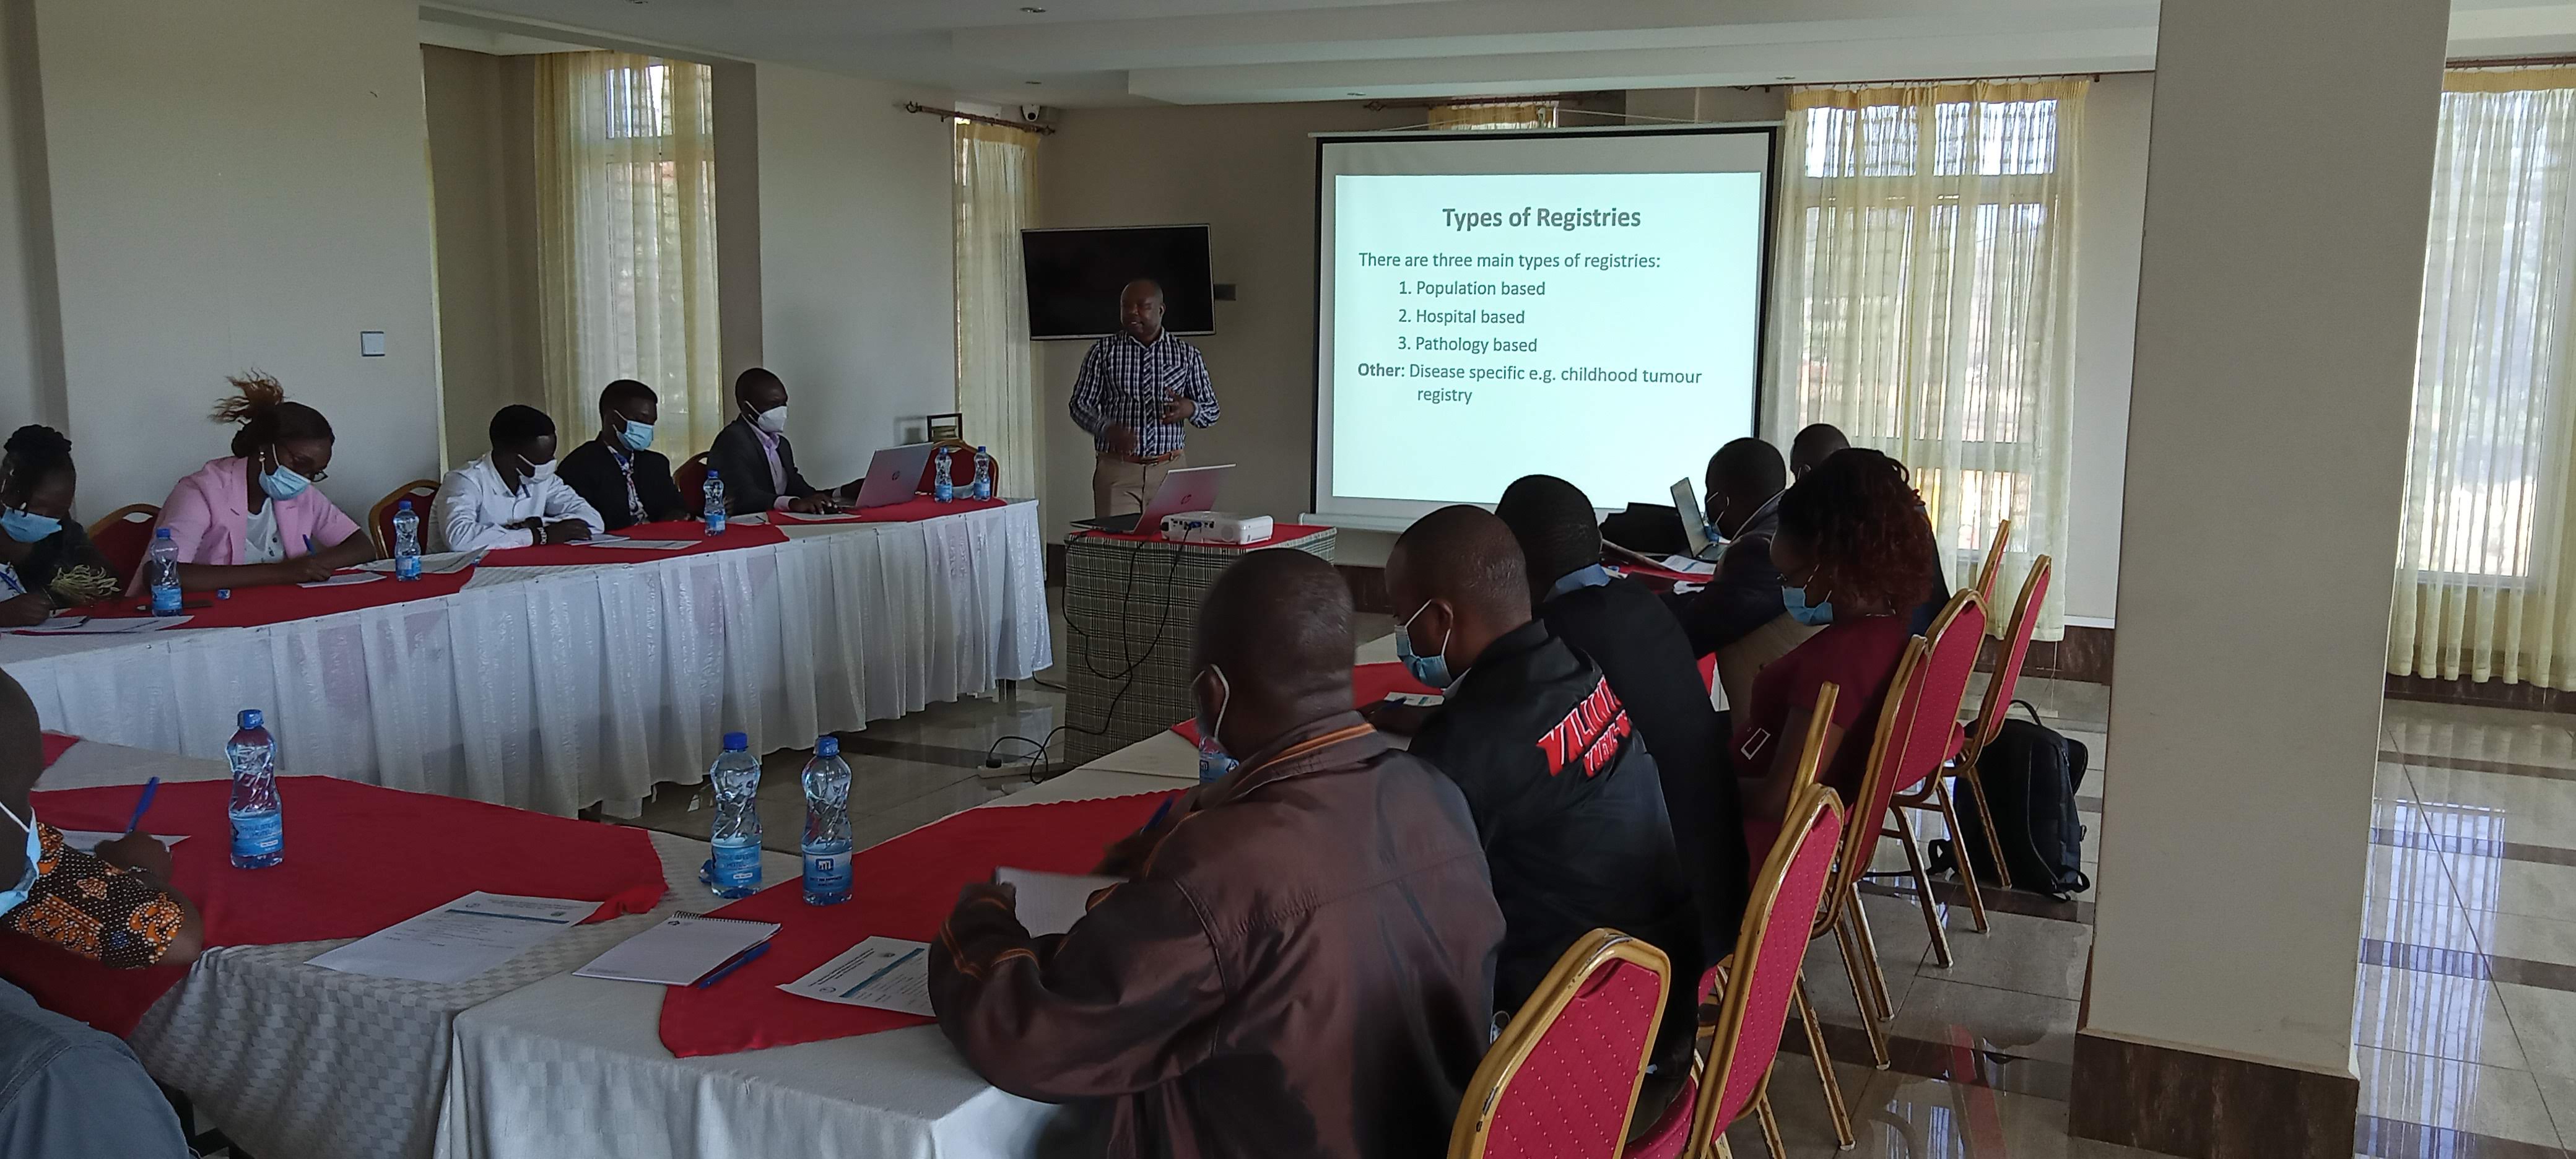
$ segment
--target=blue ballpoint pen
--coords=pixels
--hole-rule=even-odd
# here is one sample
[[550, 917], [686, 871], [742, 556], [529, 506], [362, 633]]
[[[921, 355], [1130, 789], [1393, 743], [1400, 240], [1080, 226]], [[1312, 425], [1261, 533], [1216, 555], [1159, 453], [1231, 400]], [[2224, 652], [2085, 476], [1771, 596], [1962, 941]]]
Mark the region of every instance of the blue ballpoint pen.
[[156, 776], [149, 779], [143, 789], [137, 806], [125, 830], [128, 834], [140, 831], [142, 822], [157, 793], [160, 779]]
[[708, 988], [750, 962], [757, 959], [766, 953], [770, 947], [770, 943], [765, 941], [745, 952], [696, 983], [693, 987], [703, 989]]

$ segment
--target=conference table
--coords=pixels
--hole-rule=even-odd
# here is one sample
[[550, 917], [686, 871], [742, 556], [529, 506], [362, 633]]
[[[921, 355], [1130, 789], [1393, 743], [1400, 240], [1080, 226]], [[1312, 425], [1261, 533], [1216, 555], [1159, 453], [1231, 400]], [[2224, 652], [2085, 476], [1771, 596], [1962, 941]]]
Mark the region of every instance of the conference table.
[[[307, 965], [308, 960], [355, 938], [207, 949], [182, 980], [147, 1009], [126, 1040], [154, 1078], [187, 1094], [200, 1115], [253, 1154], [276, 1159], [418, 1159], [431, 1154], [449, 1062], [452, 1022], [459, 1013], [553, 975], [564, 974], [681, 908], [705, 908], [710, 900], [696, 874], [709, 852], [704, 842], [652, 831], [667, 891], [651, 911], [580, 926], [467, 982], [439, 984], [340, 972]], [[157, 776], [166, 785], [228, 778], [225, 763], [85, 740], [64, 751], [39, 780], [40, 792], [135, 785]], [[765, 852], [762, 867], [770, 881], [791, 878], [801, 870], [796, 857]]]
[[[108, 635], [0, 635], [0, 665], [29, 690], [45, 728], [135, 748], [219, 758], [241, 708], [261, 707], [280, 744], [281, 773], [312, 772], [567, 816], [598, 801], [631, 806], [660, 782], [697, 783], [727, 730], [747, 732], [757, 752], [785, 748], [1031, 676], [1053, 663], [1036, 503], [999, 500], [897, 512], [895, 521], [794, 521], [777, 513], [745, 524], [720, 548], [662, 555], [567, 546], [492, 553], [467, 576], [431, 576], [420, 585], [366, 584], [348, 592], [410, 599], [267, 623]], [[262, 589], [236, 598], [350, 604], [346, 593]], [[240, 606], [210, 604], [198, 614], [217, 621]]]

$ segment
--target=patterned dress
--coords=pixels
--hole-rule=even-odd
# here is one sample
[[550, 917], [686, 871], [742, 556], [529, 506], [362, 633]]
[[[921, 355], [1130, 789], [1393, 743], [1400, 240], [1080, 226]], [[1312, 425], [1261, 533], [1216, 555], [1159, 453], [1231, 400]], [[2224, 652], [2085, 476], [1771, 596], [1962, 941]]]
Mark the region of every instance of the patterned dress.
[[69, 849], [58, 829], [38, 823], [41, 856], [29, 899], [0, 920], [0, 925], [117, 969], [139, 969], [157, 964], [181, 929], [185, 915], [175, 898], [140, 872], [117, 868], [93, 854]]

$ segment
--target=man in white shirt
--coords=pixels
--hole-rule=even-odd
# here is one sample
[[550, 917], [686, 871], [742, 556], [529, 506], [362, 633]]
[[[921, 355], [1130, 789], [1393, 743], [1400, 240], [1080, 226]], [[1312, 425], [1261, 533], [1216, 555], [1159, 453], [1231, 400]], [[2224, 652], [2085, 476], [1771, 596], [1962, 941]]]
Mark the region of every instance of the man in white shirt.
[[450, 472], [441, 481], [433, 520], [442, 549], [452, 551], [579, 542], [604, 529], [604, 519], [569, 484], [556, 477], [556, 426], [546, 414], [530, 407], [515, 404], [498, 411], [489, 425], [490, 453]]

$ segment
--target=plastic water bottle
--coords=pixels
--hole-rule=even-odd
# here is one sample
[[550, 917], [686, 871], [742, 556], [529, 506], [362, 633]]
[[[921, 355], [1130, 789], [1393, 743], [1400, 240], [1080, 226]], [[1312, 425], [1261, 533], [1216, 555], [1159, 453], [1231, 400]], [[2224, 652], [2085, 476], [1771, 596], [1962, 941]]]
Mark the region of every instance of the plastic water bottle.
[[833, 905], [848, 900], [852, 881], [850, 857], [853, 848], [847, 806], [852, 777], [850, 766], [839, 756], [838, 738], [826, 735], [817, 740], [815, 754], [803, 770], [802, 781], [809, 808], [802, 843], [804, 900], [811, 905]]
[[156, 529], [147, 556], [145, 574], [150, 595], [150, 613], [155, 616], [179, 616], [182, 611], [182, 598], [178, 572], [178, 549], [169, 529]]
[[1240, 764], [1237, 759], [1227, 754], [1212, 735], [1202, 731], [1198, 744], [1199, 752], [1199, 777], [1202, 782], [1214, 781], [1232, 772]]
[[952, 478], [953, 447], [941, 446], [935, 454], [934, 485], [933, 490], [934, 500], [939, 503], [953, 502], [955, 495], [955, 489]]
[[972, 498], [979, 501], [990, 500], [993, 496], [992, 483], [992, 458], [987, 448], [978, 445], [975, 454], [975, 470], [972, 493]]
[[746, 734], [729, 732], [722, 737], [723, 751], [710, 769], [709, 780], [715, 795], [715, 811], [710, 840], [714, 855], [702, 877], [717, 897], [742, 898], [758, 893], [762, 885], [762, 825], [756, 808], [761, 762], [749, 749]]
[[718, 470], [708, 469], [702, 489], [704, 503], [705, 535], [711, 537], [724, 534], [727, 524], [726, 491]]
[[225, 746], [233, 780], [228, 809], [231, 831], [230, 863], [236, 868], [255, 869], [278, 865], [282, 860], [282, 809], [275, 778], [276, 742], [264, 726], [264, 716], [260, 709], [243, 709], [239, 715], [239, 729]]
[[412, 501], [406, 499], [399, 502], [397, 511], [392, 519], [394, 567], [393, 578], [399, 581], [417, 581], [421, 574], [421, 557], [419, 535], [419, 516], [414, 512]]

